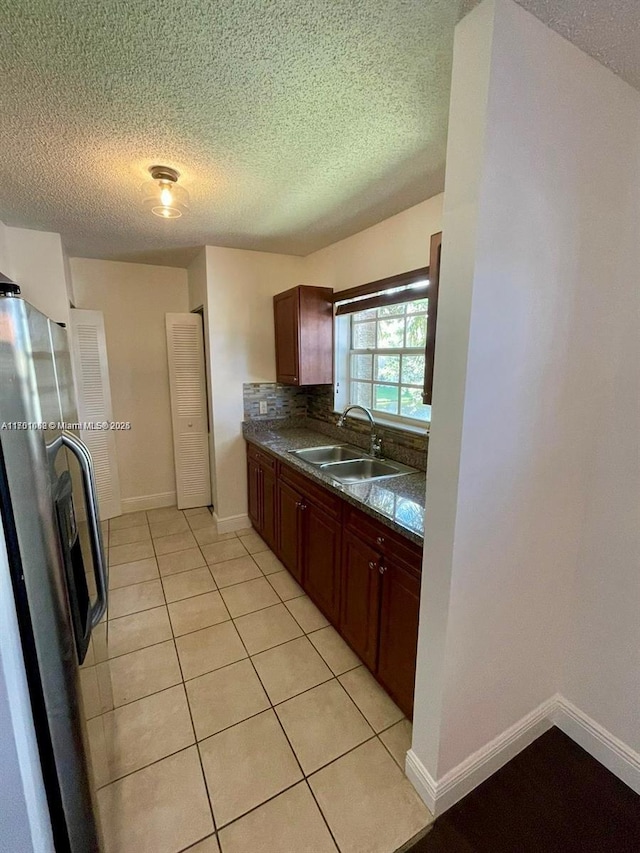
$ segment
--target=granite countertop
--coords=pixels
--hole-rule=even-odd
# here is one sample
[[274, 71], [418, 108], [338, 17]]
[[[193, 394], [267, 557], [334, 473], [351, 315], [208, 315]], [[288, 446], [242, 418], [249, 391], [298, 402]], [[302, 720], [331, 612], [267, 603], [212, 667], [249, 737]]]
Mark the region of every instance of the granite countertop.
[[308, 476], [362, 511], [384, 523], [417, 544], [423, 545], [426, 478], [425, 471], [393, 478], [352, 484], [340, 484], [330, 478], [317, 467], [305, 462], [289, 451], [344, 442], [334, 442], [325, 434], [307, 428], [260, 426], [257, 421], [243, 423], [243, 435], [247, 441], [265, 449]]

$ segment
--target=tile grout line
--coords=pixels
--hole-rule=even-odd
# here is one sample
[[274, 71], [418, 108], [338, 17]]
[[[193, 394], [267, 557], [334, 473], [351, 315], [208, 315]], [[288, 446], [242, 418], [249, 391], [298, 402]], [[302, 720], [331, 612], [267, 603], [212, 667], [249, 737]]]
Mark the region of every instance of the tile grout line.
[[[158, 574], [154, 577], [147, 580], [139, 581], [122, 585], [109, 590], [110, 593], [116, 590], [124, 589], [159, 580], [162, 582], [167, 578], [183, 575], [189, 572], [196, 571], [206, 568], [208, 569], [216, 588], [209, 591], [219, 591], [245, 583], [263, 578], [267, 580], [270, 576], [281, 573], [280, 571], [265, 575], [259, 565], [254, 561], [255, 565], [262, 574], [258, 577], [240, 581], [221, 587], [218, 585], [211, 570], [213, 566], [221, 566], [228, 562], [231, 562], [237, 559], [244, 559], [242, 557], [211, 563], [204, 562], [201, 566], [197, 566], [179, 571], [162, 574], [158, 566]], [[168, 604], [194, 597], [206, 593], [196, 593], [185, 597], [185, 599], [176, 599], [176, 601], [166, 602]], [[282, 603], [293, 600], [298, 597], [304, 597], [305, 593], [289, 599], [281, 599]], [[129, 562], [133, 563], [138, 562], [143, 562], [148, 559], [153, 559], [157, 562], [158, 557], [153, 557]], [[123, 614], [123, 616], [112, 618], [123, 618], [141, 611], [133, 611], [133, 613], [127, 614]], [[123, 563], [121, 564], [116, 564], [111, 568], [116, 568], [123, 565], [127, 565], [130, 563]], [[182, 549], [184, 550], [173, 552], [171, 554], [178, 554], [190, 549]], [[270, 584], [275, 593], [279, 595], [273, 586]], [[152, 607], [142, 609], [154, 609]], [[163, 556], [172, 556], [170, 555], [160, 555]]]
[[228, 822], [218, 830], [218, 842], [223, 853], [224, 852], [219, 833], [261, 808], [263, 806], [271, 802], [299, 785], [302, 785], [306, 783], [306, 779], [305, 777], [287, 786], [277, 793], [269, 797], [262, 802]]
[[[208, 593], [201, 593], [194, 596], [190, 596], [184, 599], [180, 599], [175, 602], [166, 603], [166, 595], [165, 598], [165, 603], [161, 605], [156, 605], [156, 606], [139, 611], [134, 611], [133, 613], [111, 619], [105, 620], [106, 627], [108, 632], [109, 622], [138, 615], [141, 613], [159, 609], [163, 607], [167, 610], [167, 614], [170, 628], [173, 637], [175, 638], [176, 636], [173, 629], [173, 625], [169, 609], [169, 604], [178, 603], [181, 601], [189, 600], [191, 598], [196, 598], [201, 595], [210, 594]], [[146, 646], [143, 646], [138, 649], [134, 649], [130, 651], [111, 657], [108, 656], [105, 661], [101, 661], [96, 663], [106, 663], [110, 661], [110, 660], [114, 660], [127, 655], [136, 653], [138, 651], [142, 651], [148, 648], [168, 642], [172, 638], [167, 638], [167, 639], [159, 641], [156, 643], [152, 643]], [[207, 628], [214, 627], [219, 624], [223, 624], [228, 621], [235, 621], [235, 619], [242, 617], [232, 617], [228, 610], [226, 603], [221, 595], [223, 606], [224, 604], [225, 609], [229, 615], [229, 618], [210, 626], [206, 626], [185, 633], [178, 636], [178, 639], [183, 636], [188, 636], [189, 634], [196, 633], [202, 630], [207, 630]], [[333, 671], [328, 663], [320, 651], [316, 648], [314, 644], [312, 643], [316, 651], [320, 656], [323, 660], [331, 672], [332, 673], [332, 677], [339, 678], [340, 675], [344, 675], [348, 672], [352, 671], [362, 665], [361, 663], [356, 664], [356, 666], [350, 669], [343, 672], [337, 674]], [[298, 625], [304, 636], [308, 638], [311, 634], [316, 633], [322, 630], [327, 627], [331, 625], [323, 626], [323, 628], [315, 629], [312, 631], [307, 632], [302, 626], [291, 612], [287, 609], [291, 616]], [[281, 643], [278, 643], [274, 645], [255, 653], [256, 655], [261, 653], [286, 644], [300, 638], [300, 637], [287, 640]], [[279, 606], [279, 603], [274, 605], [269, 605], [264, 608], [259, 608], [255, 611], [251, 611], [246, 614], [242, 614], [243, 616], [250, 615], [261, 610], [268, 609], [271, 607]], [[200, 675], [205, 675], [210, 673], [216, 671], [216, 669], [212, 670], [210, 670]], [[280, 602], [282, 604], [286, 607], [287, 602], [281, 599]], [[125, 705], [132, 703], [128, 702], [123, 704], [116, 707], [122, 707]], [[202, 676], [194, 676], [194, 679], [187, 679], [190, 681]], [[154, 691], [153, 693], [145, 695], [155, 695], [153, 694], [161, 691]], [[219, 588], [216, 589], [209, 592], [217, 591], [220, 592]], [[93, 719], [96, 717], [101, 715], [94, 715], [96, 716], [89, 719]], [[248, 581], [242, 581], [238, 583], [245, 583]], [[228, 585], [231, 587], [239, 584], [232, 585]], [[288, 599], [287, 601], [294, 600], [296, 599]], [[280, 596], [276, 590], [276, 595]], [[217, 669], [221, 669], [225, 667], [219, 667]], [[225, 587], [222, 589], [229, 588], [230, 587]], [[163, 596], [164, 594], [164, 587], [163, 589]], [[144, 697], [138, 697], [141, 698], [146, 698]], [[131, 700], [134, 701], [139, 701], [137, 700]], [[236, 629], [237, 632], [237, 626]], [[248, 649], [247, 652], [248, 655]]]
[[184, 692], [191, 725], [202, 778], [209, 806], [214, 832], [217, 837], [217, 825], [203, 763], [198, 741], [190, 703], [182, 666], [172, 623], [169, 616], [173, 644], [182, 680], [182, 687]]
[[[240, 662], [245, 661], [252, 657], [251, 655], [246, 655], [248, 656], [216, 668], [212, 670], [210, 670], [188, 679], [182, 679], [185, 686], [189, 683], [205, 676], [210, 675], [215, 672], [219, 672], [224, 669]], [[122, 707], [125, 707], [141, 699], [147, 698], [161, 692], [176, 686], [180, 682], [176, 682], [176, 684], [170, 685], [161, 689], [129, 701], [116, 706], [108, 711], [102, 712], [102, 714], [97, 714], [87, 719], [94, 719], [105, 714]], [[339, 676], [337, 676], [330, 670], [331, 674], [328, 678], [318, 684], [297, 693], [292, 696], [277, 703], [273, 706], [274, 708], [282, 704], [292, 698], [303, 695], [316, 687], [335, 679], [335, 680], [339, 681]], [[108, 659], [111, 660], [116, 660], [129, 654], [134, 654], [138, 651], [143, 651], [150, 648], [170, 642], [171, 642], [172, 637], [167, 639], [131, 652]], [[291, 639], [256, 653], [256, 656], [264, 652], [272, 650], [304, 638], [305, 637], [298, 637]], [[393, 725], [395, 725], [400, 721], [396, 721], [388, 727], [381, 731], [381, 733], [385, 731]], [[185, 634], [172, 638], [178, 640], [183, 636], [189, 636], [189, 634]], [[234, 620], [229, 619], [217, 624], [225, 624], [230, 621]], [[220, 732], [232, 727], [235, 723], [230, 726], [225, 727], [225, 729], [220, 730]], [[214, 734], [206, 736], [211, 738]], [[198, 629], [202, 631], [207, 629]], [[190, 632], [192, 634], [198, 631]], [[216, 625], [208, 627], [216, 627]], [[205, 737], [200, 740], [206, 739]], [[257, 713], [263, 713], [262, 711]], [[250, 717], [245, 718], [249, 719]], [[218, 732], [213, 733], [217, 734]]]
[[[168, 602], [162, 581], [164, 576], [159, 576], [165, 604], [154, 608], [148, 608], [117, 618], [126, 618], [126, 616], [133, 616], [151, 609], [157, 609], [161, 606], [165, 607], [169, 621], [171, 633], [171, 637], [178, 661], [179, 669], [182, 679], [180, 683], [183, 689], [187, 703], [194, 740], [194, 744], [190, 744], [186, 747], [156, 760], [115, 780], [107, 784], [111, 784], [129, 775], [154, 764], [180, 752], [190, 748], [195, 744], [198, 751], [202, 775], [204, 780], [208, 798], [214, 826], [214, 834], [222, 850], [222, 846], [218, 834], [218, 830], [215, 818], [213, 807], [206, 782], [206, 776], [202, 762], [202, 757], [200, 751], [200, 744], [201, 742], [230, 729], [239, 724], [257, 716], [266, 711], [261, 711], [251, 715], [206, 737], [199, 740], [196, 734], [194, 721], [188, 693], [186, 688], [187, 682], [184, 677], [176, 642], [180, 638], [176, 636], [169, 612], [169, 603], [173, 604], [203, 595], [207, 594], [212, 591], [217, 591], [220, 595], [223, 605], [229, 614], [229, 618], [215, 624], [223, 624], [228, 621], [231, 621], [239, 637], [247, 655], [245, 659], [250, 661], [253, 670], [263, 690], [269, 704], [269, 709], [274, 712], [277, 720], [284, 736], [296, 760], [303, 778], [297, 781], [271, 797], [229, 822], [225, 827], [230, 825], [243, 818], [248, 814], [264, 805], [302, 782], [305, 782], [310, 793], [320, 813], [333, 841], [338, 849], [340, 849], [326, 818], [319, 804], [309, 783], [309, 778], [361, 746], [375, 739], [378, 739], [395, 764], [399, 766], [397, 761], [388, 748], [381, 739], [380, 735], [397, 724], [399, 721], [395, 721], [378, 732], [375, 731], [371, 725], [339, 679], [339, 675], [343, 675], [347, 672], [352, 671], [362, 665], [360, 662], [350, 669], [345, 671], [344, 673], [336, 674], [323, 656], [319, 649], [318, 650], [312, 642], [311, 644], [316, 652], [325, 663], [330, 671], [331, 676], [318, 684], [285, 699], [279, 702], [274, 705], [262, 681], [253, 661], [254, 655], [249, 654], [247, 647], [236, 625], [236, 619], [274, 607], [278, 606], [282, 604], [302, 632], [302, 636], [308, 639], [310, 634], [316, 633], [329, 626], [326, 625], [320, 628], [315, 628], [311, 631], [306, 631], [287, 606], [287, 602], [293, 601], [297, 598], [303, 597], [305, 595], [304, 591], [300, 596], [296, 596], [284, 600], [275, 587], [269, 582], [269, 586], [272, 588], [279, 600], [279, 604], [260, 607], [247, 613], [240, 614], [237, 616], [230, 616], [226, 602], [221, 594], [221, 590], [230, 588], [237, 585], [261, 578], [250, 579], [247, 581], [240, 581], [236, 584], [231, 584], [226, 587], [219, 588], [211, 571], [211, 566], [205, 561], [205, 565], [197, 568], [207, 568], [213, 579], [215, 589], [204, 593], [198, 593], [195, 595], [186, 597], [172, 602]], [[317, 768], [308, 775], [304, 771], [296, 753], [281, 722], [276, 709], [281, 704], [304, 694], [324, 684], [328, 683], [333, 680], [337, 681], [353, 706], [372, 731], [372, 735], [365, 740], [320, 767]], [[255, 653], [255, 656], [275, 648], [294, 642], [303, 637], [296, 637], [277, 644], [268, 648]], [[233, 665], [239, 661], [236, 661], [221, 667], [216, 668], [193, 678], [188, 680], [191, 681], [214, 672], [219, 671]], [[260, 566], [255, 559], [254, 554], [248, 553], [260, 572], [262, 577], [269, 580], [269, 576], [265, 575]], [[152, 695], [172, 689], [178, 685], [176, 684], [162, 689], [161, 691], [157, 691], [144, 697], [140, 697], [132, 702], [138, 701]], [[207, 627], [216, 627], [214, 625], [181, 634], [180, 636], [187, 636], [200, 630], [206, 630]], [[131, 654], [144, 649], [137, 649], [123, 654]], [[212, 836], [207, 836], [193, 843], [199, 843], [207, 838]], [[256, 553], [266, 553], [270, 549], [265, 549], [265, 551], [254, 552]], [[123, 707], [132, 703], [125, 703], [117, 707]], [[110, 711], [105, 713], [113, 713], [116, 709], [115, 708]], [[105, 716], [104, 712], [96, 717], [101, 717]], [[114, 620], [107, 620], [107, 631], [108, 629], [108, 623]], [[183, 848], [184, 852], [190, 848]], [[181, 571], [173, 574], [181, 574]], [[107, 658], [108, 661], [114, 658]], [[184, 570], [188, 572], [194, 570]], [[136, 584], [131, 584], [128, 586], [133, 586]], [[148, 581], [144, 581], [140, 583], [145, 583]], [[148, 646], [142, 648], [150, 648]], [[166, 640], [160, 642], [167, 642]], [[114, 657], [121, 657], [122, 655]]]
[[[173, 751], [114, 778], [102, 785], [96, 787], [97, 791], [105, 788], [139, 772], [147, 768], [155, 765], [167, 758], [171, 757], [187, 750], [197, 745], [197, 739], [193, 730], [194, 737], [194, 741]], [[177, 683], [154, 693], [134, 701], [139, 701], [173, 690], [177, 687], [183, 687], [188, 706], [188, 700], [184, 683]], [[98, 719], [114, 713], [123, 707], [127, 707], [134, 702], [120, 706], [91, 719]]]
[[[303, 781], [305, 782], [332, 839], [338, 851], [340, 851], [340, 847], [338, 844], [328, 820], [321, 807], [313, 791], [309, 782], [309, 777], [305, 772], [293, 746], [278, 714], [276, 708], [259, 674], [252, 657], [249, 653], [245, 646], [250, 661], [257, 678], [260, 683], [283, 734], [295, 758], [303, 777]], [[350, 752], [373, 739], [377, 736], [373, 728], [366, 719], [354, 701], [340, 682], [337, 676], [325, 660], [325, 664], [332, 675], [332, 677], [323, 682], [310, 688], [283, 701], [287, 701], [297, 696], [310, 691], [323, 684], [330, 683], [331, 680], [335, 680], [340, 686], [354, 707], [372, 731], [372, 736], [366, 740], [347, 751], [321, 767], [314, 770], [312, 774], [318, 772], [328, 766], [332, 763], [342, 758]], [[307, 635], [302, 627], [303, 626], [299, 626], [303, 632], [303, 636], [308, 639]], [[238, 633], [244, 646], [244, 641], [238, 630]], [[323, 657], [318, 650], [314, 648], [321, 658]], [[295, 638], [286, 642], [292, 642], [299, 638]], [[258, 808], [265, 803], [264, 802], [255, 807]], [[283, 791], [274, 796], [279, 796]], [[295, 622], [295, 617], [291, 614]], [[279, 645], [284, 645], [287, 643], [283, 643]], [[262, 651], [269, 651], [267, 649]]]
[[[219, 592], [219, 589], [211, 571], [209, 565], [204, 565], [188, 571], [200, 571], [204, 568], [206, 568], [211, 579], [214, 585], [214, 589], [189, 595], [170, 601], [167, 600], [167, 607], [171, 604], [175, 604], [179, 602], [198, 597], [200, 595], [206, 594], [210, 592]], [[164, 587], [163, 578], [161, 577], [160, 579], [166, 599], [166, 594]], [[178, 575], [185, 573], [175, 573], [175, 575], [168, 576], [171, 577]]]
[[[404, 768], [400, 765], [395, 757], [391, 752], [388, 746], [384, 742], [380, 736], [383, 733], [393, 726], [391, 726], [386, 729], [382, 730], [380, 733], [376, 733], [377, 738], [385, 749], [405, 776]], [[395, 723], [391, 725], [396, 725]]]
[[[170, 628], [172, 636], [172, 640], [182, 680], [181, 682], [185, 697], [195, 744], [197, 754], [200, 767], [201, 775], [209, 806], [216, 842], [220, 848], [220, 843], [218, 838], [217, 825], [214, 811], [208, 784], [198, 740], [192, 711], [181, 661], [177, 645], [176, 637], [168, 606], [168, 602], [166, 602], [167, 614], [169, 621]], [[198, 543], [196, 546], [200, 552], [201, 558], [205, 559], [205, 563], [213, 582], [216, 590], [219, 590], [212, 572], [202, 552]], [[228, 614], [228, 609], [221, 595], [222, 602]], [[199, 839], [197, 843], [211, 836], [206, 836], [202, 839]], [[229, 620], [223, 621], [233, 621], [229, 613]], [[164, 595], [164, 586], [162, 583], [163, 593]]]
[[[296, 752], [292, 745], [272, 702], [268, 692], [258, 672], [254, 662], [239, 631], [236, 626], [236, 630], [246, 651], [253, 670], [267, 698], [271, 710], [276, 719], [290, 750], [293, 755], [302, 775], [302, 780], [298, 780], [295, 784], [299, 784], [301, 781], [306, 783], [310, 791], [306, 776]], [[324, 821], [328, 831], [338, 851], [340, 850], [332, 831], [324, 815], [311, 791], [311, 794], [317, 806]], [[254, 808], [258, 808], [269, 801], [264, 801]], [[285, 792], [280, 790], [272, 799]], [[246, 815], [238, 815], [238, 820]], [[284, 790], [294, 787], [293, 784]], [[234, 822], [230, 820], [229, 824], [224, 825], [229, 825]], [[249, 812], [244, 813], [248, 814]]]
[[[134, 654], [139, 651], [143, 651], [170, 641], [171, 637], [166, 639], [157, 641], [133, 650], [109, 657], [105, 661], [101, 661], [97, 663], [104, 663], [111, 660], [115, 660], [130, 654]], [[173, 635], [173, 625], [171, 621], [170, 613], [168, 609], [169, 605], [167, 603], [162, 605], [157, 605], [151, 608], [147, 608], [146, 610], [139, 611], [107, 621], [107, 626], [109, 622], [114, 622], [120, 619], [128, 618], [131, 616], [137, 616], [141, 613], [146, 613], [152, 610], [158, 610], [164, 607], [167, 611], [170, 625]], [[233, 617], [229, 614], [229, 618], [213, 624], [177, 635], [175, 635], [176, 639], [177, 639], [212, 628], [230, 621], [234, 621], [237, 618], [243, 618], [241, 617]], [[330, 665], [322, 655], [319, 649], [317, 649], [313, 643], [311, 643], [314, 649], [319, 655], [332, 674], [332, 677], [339, 679], [339, 677], [353, 671], [361, 666], [365, 665], [360, 662], [354, 666], [337, 674], [332, 670]], [[301, 639], [301, 637], [295, 637], [276, 644], [274, 646], [270, 646], [255, 653], [255, 655], [261, 654], [264, 652], [269, 651], [296, 640]], [[302, 632], [303, 632], [302, 636], [309, 638], [311, 634], [317, 633], [327, 627], [332, 627], [329, 625], [319, 629], [314, 629], [313, 631], [307, 632], [299, 624], [293, 615], [294, 614], [290, 614]], [[271, 605], [260, 609], [242, 615], [245, 616], [275, 607], [279, 606], [279, 604]], [[171, 604], [178, 603], [202, 596], [211, 593], [203, 593], [185, 599], [181, 599], [175, 602], [171, 602]], [[212, 670], [208, 670], [200, 675], [204, 675], [221, 669], [230, 664], [226, 664], [222, 667], [218, 667]], [[187, 679], [188, 682], [202, 676], [194, 676], [193, 678]], [[223, 598], [222, 601], [228, 613], [229, 611]], [[215, 592], [220, 590], [212, 590], [209, 592]], [[286, 602], [279, 602], [283, 604], [286, 606]], [[131, 703], [123, 703], [127, 705]], [[159, 692], [158, 690], [153, 692]], [[152, 693], [147, 695], [153, 695]], [[396, 723], [391, 724], [395, 725]]]

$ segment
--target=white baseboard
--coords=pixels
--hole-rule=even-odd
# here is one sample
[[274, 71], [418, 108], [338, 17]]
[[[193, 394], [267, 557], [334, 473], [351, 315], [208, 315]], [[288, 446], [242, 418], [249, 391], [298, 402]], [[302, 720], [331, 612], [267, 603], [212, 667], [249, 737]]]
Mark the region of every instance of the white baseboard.
[[174, 506], [176, 505], [176, 495], [175, 491], [146, 495], [121, 500], [122, 514], [138, 511]]
[[431, 812], [436, 816], [440, 815], [494, 773], [553, 725], [548, 717], [555, 706], [555, 696], [539, 706], [520, 720], [436, 781], [411, 749], [407, 754], [406, 771], [408, 777]]
[[248, 515], [244, 514], [226, 517], [221, 517], [214, 511], [213, 515], [216, 522], [219, 533], [226, 533], [233, 532], [244, 529], [251, 528], [252, 525]]
[[559, 696], [552, 717], [553, 723], [597, 760], [640, 795], [640, 754], [621, 741], [564, 697]]
[[424, 765], [411, 748], [406, 754], [405, 765], [405, 771], [406, 775], [433, 816], [436, 816], [437, 800], [437, 784]]
[[407, 752], [405, 768], [407, 776], [430, 811], [437, 817], [452, 806], [498, 770], [547, 730], [555, 725], [640, 795], [640, 755], [617, 738], [562, 696], [556, 694], [436, 781], [412, 750]]

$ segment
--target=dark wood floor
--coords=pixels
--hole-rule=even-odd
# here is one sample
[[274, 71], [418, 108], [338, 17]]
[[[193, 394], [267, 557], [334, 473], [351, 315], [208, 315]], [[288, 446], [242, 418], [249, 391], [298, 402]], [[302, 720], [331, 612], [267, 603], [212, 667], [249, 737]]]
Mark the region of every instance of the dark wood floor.
[[640, 853], [640, 797], [590, 756], [557, 728], [552, 728], [485, 782], [439, 818], [431, 831], [411, 849], [410, 853]]

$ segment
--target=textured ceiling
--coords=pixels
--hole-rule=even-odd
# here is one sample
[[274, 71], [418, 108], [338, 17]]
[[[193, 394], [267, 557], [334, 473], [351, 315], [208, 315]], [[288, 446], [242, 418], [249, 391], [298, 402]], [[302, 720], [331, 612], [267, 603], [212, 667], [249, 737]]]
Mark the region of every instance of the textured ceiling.
[[[442, 190], [453, 30], [458, 19], [476, 0], [93, 0], [0, 0], [0, 219], [9, 224], [61, 232], [70, 254], [186, 265], [199, 245], [212, 244], [305, 254], [374, 223]], [[522, 5], [640, 88], [639, 0], [521, 0]], [[156, 162], [177, 167], [191, 196], [192, 211], [180, 220], [164, 222], [141, 210], [138, 194], [148, 166]]]
[[[520, 5], [558, 33], [640, 90], [640, 0], [515, 0]], [[462, 11], [463, 15], [481, 0], [463, 0]]]

